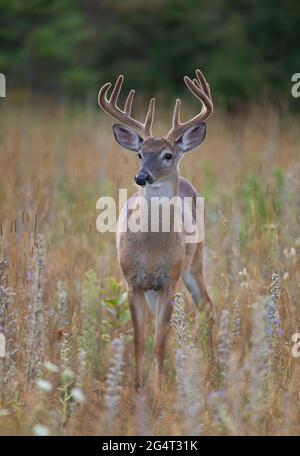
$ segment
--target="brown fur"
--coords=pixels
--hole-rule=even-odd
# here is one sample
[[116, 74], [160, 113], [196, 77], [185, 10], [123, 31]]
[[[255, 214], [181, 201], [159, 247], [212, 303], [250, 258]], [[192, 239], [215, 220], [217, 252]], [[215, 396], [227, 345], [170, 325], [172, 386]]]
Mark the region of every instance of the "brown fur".
[[[213, 304], [206, 289], [203, 270], [203, 242], [196, 244], [185, 243], [183, 233], [169, 232], [136, 232], [126, 231], [118, 234], [117, 239], [120, 266], [127, 283], [130, 308], [134, 327], [135, 341], [136, 372], [135, 381], [136, 387], [140, 389], [141, 383], [142, 362], [145, 346], [145, 299], [144, 292], [148, 290], [155, 290], [157, 294], [155, 340], [155, 353], [157, 361], [156, 388], [160, 386], [166, 344], [172, 312], [172, 301], [179, 279], [187, 274], [191, 274], [197, 285], [201, 296], [201, 309], [208, 309], [209, 315], [213, 315]], [[183, 198], [187, 195], [196, 199], [197, 193], [193, 186], [185, 179], [179, 176], [177, 163], [180, 159], [180, 155], [171, 144], [163, 140], [150, 140], [140, 149], [143, 156], [143, 167], [147, 167], [155, 179], [154, 183], [159, 182], [169, 185], [172, 190], [170, 197], [179, 196]], [[176, 157], [173, 166], [167, 170], [160, 167], [157, 158], [161, 151], [167, 147]], [[138, 192], [130, 198], [131, 202], [139, 196], [146, 196], [148, 188], [140, 188]], [[132, 211], [125, 207], [122, 217], [130, 217]], [[200, 301], [198, 297], [191, 293], [195, 303], [200, 308]], [[149, 222], [151, 217], [149, 212]]]

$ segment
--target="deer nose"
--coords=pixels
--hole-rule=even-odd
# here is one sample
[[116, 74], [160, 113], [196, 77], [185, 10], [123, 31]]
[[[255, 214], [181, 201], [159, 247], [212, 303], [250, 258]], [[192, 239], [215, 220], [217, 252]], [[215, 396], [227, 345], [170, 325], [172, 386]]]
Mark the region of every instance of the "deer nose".
[[152, 180], [150, 174], [145, 171], [140, 171], [135, 177], [135, 181], [139, 186], [143, 186], [146, 185], [147, 182], [151, 183]]

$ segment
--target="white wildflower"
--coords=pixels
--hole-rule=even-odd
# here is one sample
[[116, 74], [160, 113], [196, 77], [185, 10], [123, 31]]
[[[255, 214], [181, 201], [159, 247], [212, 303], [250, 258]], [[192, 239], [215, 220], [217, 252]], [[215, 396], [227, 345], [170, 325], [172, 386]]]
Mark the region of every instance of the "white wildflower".
[[49, 429], [45, 426], [41, 424], [37, 424], [33, 427], [33, 431], [34, 435], [39, 436], [48, 436], [49, 434]]
[[53, 386], [49, 381], [42, 379], [38, 379], [36, 382], [36, 387], [42, 391], [47, 393], [52, 391], [53, 387]]
[[85, 396], [79, 387], [76, 387], [71, 390], [71, 394], [73, 398], [76, 402], [81, 404], [85, 402]]
[[53, 373], [57, 373], [59, 370], [58, 366], [57, 366], [53, 363], [50, 361], [46, 361], [44, 365], [45, 365], [45, 369], [49, 372]]

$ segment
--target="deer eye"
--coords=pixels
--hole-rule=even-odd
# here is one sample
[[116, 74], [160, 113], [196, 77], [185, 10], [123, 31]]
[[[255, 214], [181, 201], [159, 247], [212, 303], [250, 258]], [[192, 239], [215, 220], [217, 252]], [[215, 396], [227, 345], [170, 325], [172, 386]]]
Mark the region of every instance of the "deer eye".
[[140, 153], [137, 154], [139, 159], [142, 159], [142, 157]]
[[166, 153], [163, 158], [167, 160], [171, 160], [173, 156], [172, 154], [168, 153]]

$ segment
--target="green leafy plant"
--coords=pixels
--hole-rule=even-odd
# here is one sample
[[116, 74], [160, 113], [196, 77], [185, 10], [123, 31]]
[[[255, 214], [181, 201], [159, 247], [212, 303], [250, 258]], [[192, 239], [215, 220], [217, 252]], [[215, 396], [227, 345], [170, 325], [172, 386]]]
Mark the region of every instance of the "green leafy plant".
[[123, 286], [121, 282], [117, 282], [115, 278], [111, 277], [106, 280], [104, 288], [102, 290], [101, 306], [105, 310], [108, 317], [104, 322], [107, 332], [114, 329], [116, 330], [121, 328], [129, 322], [130, 318], [130, 314], [127, 301], [127, 292], [124, 291]]

